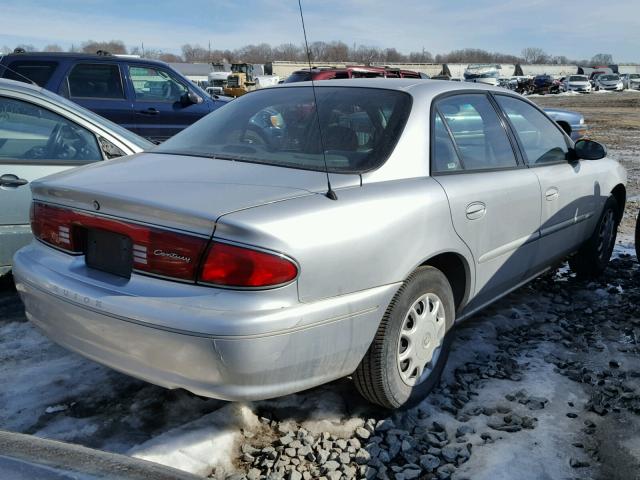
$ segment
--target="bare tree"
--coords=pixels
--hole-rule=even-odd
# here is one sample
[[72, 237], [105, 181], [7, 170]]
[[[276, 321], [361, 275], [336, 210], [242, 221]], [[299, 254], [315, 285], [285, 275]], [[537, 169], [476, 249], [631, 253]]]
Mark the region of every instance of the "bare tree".
[[533, 64], [548, 63], [550, 59], [549, 57], [543, 49], [535, 47], [529, 47], [522, 50], [522, 55], [524, 63]]
[[120, 40], [102, 41], [97, 41], [89, 40], [82, 43], [81, 48], [82, 52], [87, 53], [95, 53], [99, 50], [106, 51], [113, 54], [127, 54], [127, 49], [124, 43]]
[[592, 57], [591, 62], [590, 62], [592, 66], [596, 66], [611, 65], [614, 63], [612, 54], [598, 53]]
[[210, 61], [210, 53], [208, 49], [201, 46], [197, 44], [192, 45], [190, 44], [186, 44], [181, 47], [184, 60], [186, 62], [192, 63], [197, 62], [201, 62], [205, 63]]
[[272, 49], [273, 60], [281, 60], [302, 61], [306, 61], [307, 59], [304, 48], [294, 44], [290, 43], [286, 44], [282, 44]]
[[44, 51], [47, 52], [63, 52], [63, 48], [60, 45], [56, 44], [49, 44], [44, 47]]
[[158, 56], [158, 60], [169, 63], [180, 63], [184, 61], [182, 57], [181, 56], [170, 53], [162, 53]]

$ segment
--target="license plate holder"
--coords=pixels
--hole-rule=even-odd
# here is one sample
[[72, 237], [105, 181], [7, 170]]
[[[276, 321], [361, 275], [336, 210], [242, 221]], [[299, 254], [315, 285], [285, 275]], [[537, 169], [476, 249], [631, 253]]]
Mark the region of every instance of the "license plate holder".
[[113, 232], [97, 229], [89, 229], [87, 232], [87, 239], [85, 255], [85, 263], [89, 267], [129, 279], [130, 278], [133, 265], [132, 242], [130, 237]]

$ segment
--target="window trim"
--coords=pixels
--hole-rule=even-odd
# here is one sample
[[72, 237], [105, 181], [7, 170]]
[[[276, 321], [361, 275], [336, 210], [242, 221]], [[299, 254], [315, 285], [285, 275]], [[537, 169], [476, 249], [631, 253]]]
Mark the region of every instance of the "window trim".
[[[470, 174], [506, 171], [529, 168], [523, 161], [518, 146], [512, 139], [510, 130], [503, 120], [501, 109], [497, 109], [494, 99], [491, 98], [491, 92], [487, 90], [466, 89], [448, 91], [435, 96], [431, 101], [429, 117], [430, 126], [429, 131], [429, 176]], [[494, 110], [501, 126], [511, 146], [516, 165], [507, 167], [499, 167], [483, 169], [475, 169], [471, 170], [463, 169], [447, 172], [438, 172], [433, 170], [433, 160], [435, 152], [435, 142], [432, 141], [435, 137], [435, 117], [434, 113], [440, 113], [436, 104], [443, 99], [450, 97], [469, 94], [484, 95]], [[462, 165], [464, 165], [457, 145], [448, 125], [445, 120], [444, 124], [453, 143]]]
[[101, 155], [101, 159], [91, 160], [83, 160], [47, 159], [26, 159], [11, 157], [0, 157], [0, 164], [34, 166], [81, 166], [106, 160], [106, 155], [101, 146], [98, 137], [94, 131], [65, 116], [58, 112], [54, 111], [47, 107], [22, 98], [4, 95], [0, 95], [0, 100], [5, 99], [16, 101], [28, 104], [36, 108], [40, 108], [45, 110], [88, 132], [95, 140], [97, 149]]
[[[507, 121], [507, 125], [513, 136], [517, 144], [523, 160], [528, 168], [538, 168], [555, 165], [568, 164], [572, 162], [571, 157], [572, 157], [571, 153], [574, 147], [573, 142], [564, 130], [540, 108], [532, 102], [526, 100], [515, 95], [499, 92], [491, 92], [491, 96]], [[517, 132], [507, 113], [501, 107], [496, 97], [500, 96], [509, 97], [531, 106], [545, 117], [550, 120], [551, 124], [562, 134], [568, 149], [568, 158], [564, 160], [560, 160], [552, 162], [547, 162], [539, 164], [530, 163], [525, 150], [518, 137]]]
[[127, 64], [127, 73], [128, 79], [131, 84], [133, 99], [134, 102], [154, 103], [160, 103], [167, 104], [171, 105], [179, 102], [179, 100], [175, 101], [165, 100], [149, 100], [141, 99], [137, 98], [135, 87], [131, 73], [131, 68], [134, 67], [150, 69], [153, 69], [157, 71], [161, 71], [168, 75], [172, 79], [187, 89], [187, 93], [193, 91], [186, 85], [170, 71], [166, 69], [159, 66], [151, 65], [135, 64]]
[[[66, 83], [69, 99], [96, 100], [121, 101], [127, 101], [127, 94], [122, 76], [122, 72], [120, 66], [117, 62], [86, 62], [80, 61], [73, 64], [66, 75], [64, 80]], [[116, 66], [119, 75], [123, 96], [122, 98], [83, 96], [73, 96], [69, 82], [69, 77], [73, 72], [75, 68], [80, 65], [109, 65]]]

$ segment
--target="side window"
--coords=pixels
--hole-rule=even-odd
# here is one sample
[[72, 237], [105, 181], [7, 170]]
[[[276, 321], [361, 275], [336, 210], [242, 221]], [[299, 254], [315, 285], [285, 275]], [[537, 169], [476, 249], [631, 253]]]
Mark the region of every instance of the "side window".
[[26, 164], [32, 161], [40, 162], [44, 160], [72, 162], [84, 163], [103, 159], [96, 138], [91, 132], [59, 115], [39, 106], [26, 102], [0, 96], [0, 163], [3, 158], [24, 160]]
[[437, 111], [441, 114], [452, 133], [466, 171], [516, 167], [517, 163], [511, 144], [495, 110], [485, 94], [461, 94], [442, 99], [436, 103]]
[[552, 163], [566, 160], [569, 150], [565, 137], [553, 122], [538, 110], [525, 102], [516, 98], [497, 94], [496, 99], [501, 107], [507, 115], [518, 137], [529, 164], [539, 164]]
[[183, 95], [188, 92], [187, 87], [163, 70], [148, 67], [132, 66], [129, 70], [135, 93], [136, 99], [142, 101], [178, 102]]
[[97, 64], [79, 63], [73, 67], [67, 78], [68, 82], [68, 93], [71, 98], [92, 98], [115, 99], [124, 99], [125, 97], [119, 67], [115, 64]]
[[441, 173], [461, 170], [462, 168], [460, 161], [452, 140], [439, 113], [435, 113], [434, 135], [432, 147], [432, 152], [431, 169], [432, 173]]
[[39, 86], [44, 87], [54, 72], [57, 67], [58, 63], [51, 61], [14, 61], [8, 66], [11, 70], [1, 68], [3, 77], [9, 79], [28, 83], [25, 77], [38, 84]]

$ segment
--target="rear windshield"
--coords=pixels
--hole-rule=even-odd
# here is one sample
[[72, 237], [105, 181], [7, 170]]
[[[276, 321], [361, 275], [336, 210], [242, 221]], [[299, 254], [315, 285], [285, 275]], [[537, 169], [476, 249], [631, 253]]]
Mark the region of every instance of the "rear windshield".
[[581, 82], [585, 82], [588, 81], [586, 76], [570, 76], [569, 79], [569, 81]]
[[385, 161], [393, 149], [405, 125], [411, 106], [411, 96], [404, 92], [393, 90], [351, 87], [316, 87], [315, 92], [319, 107], [317, 116], [313, 89], [308, 86], [281, 88], [259, 90], [243, 96], [225, 105], [154, 149], [155, 153], [180, 154], [249, 162], [320, 171], [324, 170], [325, 155], [329, 172], [358, 173], [376, 168]]
[[307, 81], [311, 80], [311, 73], [302, 71], [300, 72], [295, 72], [285, 79], [283, 83], [293, 83], [298, 82]]
[[51, 61], [15, 61], [8, 65], [10, 69], [0, 67], [2, 77], [13, 80], [29, 83], [26, 79], [27, 78], [42, 87], [44, 87], [54, 72], [57, 67], [58, 63]]

